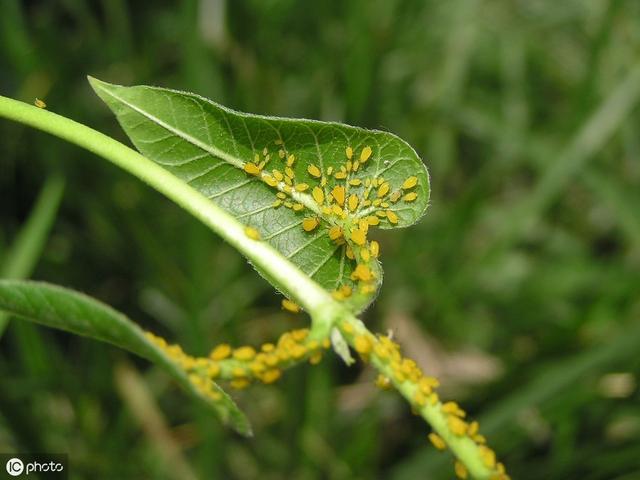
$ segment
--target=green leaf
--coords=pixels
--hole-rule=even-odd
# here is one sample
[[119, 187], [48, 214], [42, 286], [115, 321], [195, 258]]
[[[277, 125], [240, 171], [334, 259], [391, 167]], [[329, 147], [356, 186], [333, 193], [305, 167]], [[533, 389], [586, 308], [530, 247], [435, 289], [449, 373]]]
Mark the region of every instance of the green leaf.
[[178, 363], [174, 361], [166, 349], [161, 348], [147, 336], [143, 330], [125, 316], [106, 305], [83, 294], [60, 287], [38, 282], [11, 280], [0, 280], [0, 310], [12, 315], [47, 326], [89, 337], [118, 346], [150, 360], [166, 370], [187, 391], [213, 409], [222, 420], [244, 435], [251, 435], [251, 428], [245, 416], [238, 408], [230, 397], [213, 382], [205, 377], [194, 378], [188, 375]]
[[[429, 198], [429, 178], [426, 168], [415, 152], [406, 142], [387, 132], [367, 130], [337, 123], [261, 116], [236, 112], [195, 94], [147, 86], [124, 87], [89, 78], [93, 88], [114, 112], [123, 128], [141, 153], [193, 187], [248, 226], [257, 230], [261, 237], [324, 288], [331, 291], [341, 288], [355, 292], [349, 299], [354, 310], [362, 310], [373, 300], [382, 280], [382, 271], [377, 259], [371, 255], [371, 242], [359, 232], [372, 228], [367, 220], [376, 216], [380, 228], [404, 227], [414, 223], [425, 213]], [[339, 228], [342, 237], [331, 239], [329, 233], [337, 233]], [[319, 225], [307, 232], [304, 227], [310, 228], [316, 220]], [[368, 268], [364, 270], [356, 270], [358, 263]]]

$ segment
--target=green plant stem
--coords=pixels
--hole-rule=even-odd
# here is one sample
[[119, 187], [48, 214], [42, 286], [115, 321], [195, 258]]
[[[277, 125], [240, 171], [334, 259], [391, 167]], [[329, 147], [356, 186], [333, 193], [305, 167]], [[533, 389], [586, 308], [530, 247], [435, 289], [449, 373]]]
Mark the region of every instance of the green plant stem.
[[158, 165], [127, 146], [91, 128], [67, 118], [22, 102], [0, 96], [0, 116], [39, 129], [75, 144], [100, 156], [142, 180], [163, 194], [200, 220], [248, 258], [252, 262], [270, 275], [269, 279], [280, 289], [305, 308], [313, 319], [314, 336], [327, 336], [334, 320], [345, 309], [332, 299], [330, 295], [278, 252], [265, 242], [253, 240], [245, 234], [245, 225], [218, 207], [206, 197]]
[[[371, 334], [361, 321], [356, 318], [327, 292], [265, 242], [250, 239], [245, 233], [245, 226], [201, 194], [144, 156], [115, 140], [82, 124], [48, 111], [15, 100], [0, 96], [0, 116], [42, 130], [86, 149], [106, 159], [147, 183], [203, 222], [270, 276], [269, 280], [306, 309], [312, 318], [311, 339], [326, 338], [339, 319], [342, 324], [351, 324], [354, 330], [353, 334], [342, 332], [353, 348], [356, 334]], [[448, 428], [445, 416], [438, 403], [434, 406], [426, 406], [418, 410], [421, 415], [445, 441], [457, 458], [464, 463], [473, 477], [479, 479], [488, 479], [492, 473], [483, 463], [477, 446], [468, 437], [457, 437]], [[396, 388], [412, 405], [416, 386], [408, 382], [393, 382]], [[389, 365], [372, 355], [371, 364], [384, 375], [393, 380], [393, 375]]]
[[[441, 409], [442, 405], [440, 401], [433, 405], [428, 404], [422, 407], [416, 407], [414, 397], [418, 386], [411, 381], [398, 382], [391, 367], [390, 363], [380, 358], [373, 351], [370, 356], [370, 363], [379, 372], [391, 381], [394, 387], [413, 407], [415, 412], [421, 416], [446, 443], [448, 447], [454, 454], [466, 467], [473, 478], [480, 479], [489, 479], [493, 473], [483, 462], [478, 446], [469, 436], [456, 436], [448, 427], [446, 415]], [[355, 347], [355, 338], [360, 335], [371, 334], [363, 322], [352, 316], [340, 320], [339, 328], [350, 346]], [[349, 333], [343, 329], [343, 325], [350, 325], [353, 331]]]

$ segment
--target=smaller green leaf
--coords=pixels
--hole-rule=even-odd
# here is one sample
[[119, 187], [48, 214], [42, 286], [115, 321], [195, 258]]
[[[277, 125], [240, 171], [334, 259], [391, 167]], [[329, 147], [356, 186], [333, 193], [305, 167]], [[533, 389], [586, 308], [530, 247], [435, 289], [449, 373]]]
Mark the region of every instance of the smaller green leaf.
[[147, 334], [127, 317], [104, 304], [81, 293], [46, 283], [26, 281], [0, 280], [0, 310], [30, 321], [80, 335], [86, 336], [121, 347], [150, 360], [166, 370], [186, 390], [213, 410], [224, 423], [228, 424], [241, 434], [248, 436], [252, 434], [249, 422], [230, 397], [214, 382], [205, 378], [191, 378], [168, 353], [151, 340]]

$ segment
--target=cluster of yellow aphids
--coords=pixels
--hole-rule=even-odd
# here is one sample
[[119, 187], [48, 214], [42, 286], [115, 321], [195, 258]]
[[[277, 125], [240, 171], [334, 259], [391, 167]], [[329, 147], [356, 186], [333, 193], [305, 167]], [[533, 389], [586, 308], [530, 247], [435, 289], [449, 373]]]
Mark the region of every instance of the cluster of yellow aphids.
[[[325, 167], [311, 163], [306, 165], [303, 182], [296, 178], [296, 155], [286, 151], [284, 142], [276, 140], [277, 154], [272, 155], [266, 147], [259, 153], [255, 153], [253, 161], [244, 163], [243, 171], [258, 178], [277, 191], [273, 207], [290, 209], [303, 215], [301, 226], [305, 232], [314, 233], [320, 228], [324, 228], [327, 235], [337, 246], [343, 246], [345, 256], [354, 263], [350, 278], [353, 284], [343, 284], [332, 293], [335, 298], [341, 300], [351, 297], [355, 287], [363, 294], [373, 293], [376, 289], [376, 270], [370, 263], [379, 256], [379, 242], [367, 240], [369, 228], [386, 222], [390, 226], [398, 224], [400, 219], [394, 208], [396, 204], [414, 202], [418, 197], [416, 190], [419, 178], [410, 175], [398, 185], [392, 186], [388, 180], [378, 175], [369, 175], [367, 165], [375, 155], [370, 146], [365, 146], [357, 153], [349, 146], [345, 149], [344, 163]], [[256, 240], [260, 238], [259, 233], [254, 227], [248, 227], [245, 231], [248, 237]], [[274, 160], [280, 168], [272, 168]]]
[[306, 329], [299, 329], [282, 334], [276, 343], [265, 343], [257, 350], [250, 346], [242, 346], [234, 349], [229, 344], [221, 344], [214, 348], [207, 357], [194, 357], [184, 352], [179, 345], [170, 345], [164, 339], [149, 332], [146, 333], [147, 338], [160, 348], [189, 375], [191, 382], [199, 388], [205, 395], [214, 400], [218, 400], [222, 397], [206, 380], [227, 380], [233, 388], [240, 389], [247, 387], [251, 382], [256, 380], [266, 384], [272, 383], [280, 379], [283, 369], [305, 360], [315, 365], [322, 359], [322, 351], [330, 347], [328, 338], [321, 342], [307, 338], [310, 332]]
[[[434, 413], [443, 418], [449, 433], [455, 437], [466, 437], [476, 444], [479, 456], [487, 469], [492, 471], [491, 480], [510, 480], [505, 471], [504, 465], [497, 461], [495, 453], [487, 446], [485, 437], [479, 433], [479, 425], [477, 421], [466, 422], [466, 413], [456, 402], [442, 402], [435, 390], [440, 385], [436, 378], [425, 375], [415, 361], [402, 355], [398, 344], [388, 336], [374, 335], [364, 330], [358, 332], [351, 323], [345, 321], [340, 324], [340, 329], [354, 347], [364, 361], [375, 361], [377, 369], [381, 372], [375, 382], [378, 387], [385, 389], [395, 387], [405, 392], [409, 392], [409, 398], [415, 413], [426, 411], [433, 415]], [[438, 450], [444, 450], [447, 446], [445, 440], [434, 431], [427, 437]], [[455, 471], [458, 477], [464, 479], [468, 478], [468, 471], [462, 462], [456, 460]]]

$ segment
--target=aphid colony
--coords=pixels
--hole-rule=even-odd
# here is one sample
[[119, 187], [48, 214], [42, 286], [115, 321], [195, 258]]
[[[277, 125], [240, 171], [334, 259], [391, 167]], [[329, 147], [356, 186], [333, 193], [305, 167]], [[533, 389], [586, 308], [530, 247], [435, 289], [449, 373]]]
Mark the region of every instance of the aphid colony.
[[[309, 213], [301, 222], [302, 229], [309, 233], [323, 227], [330, 238], [337, 246], [343, 246], [346, 257], [356, 263], [350, 278], [364, 294], [374, 293], [376, 273], [370, 262], [379, 255], [379, 243], [367, 240], [369, 227], [379, 225], [383, 222], [393, 225], [398, 224], [399, 218], [392, 206], [398, 202], [413, 203], [418, 197], [415, 188], [418, 184], [418, 178], [414, 176], [407, 177], [398, 188], [393, 188], [388, 180], [380, 176], [373, 177], [365, 175], [366, 166], [373, 154], [372, 148], [366, 145], [357, 155], [350, 146], [345, 149], [345, 162], [338, 167], [330, 166], [324, 169], [314, 164], [307, 165], [305, 176], [310, 180], [298, 182], [294, 170], [296, 159], [295, 155], [287, 152], [282, 141], [278, 139], [275, 143], [278, 148], [277, 156], [281, 163], [281, 167], [268, 170], [273, 159], [266, 146], [260, 154], [256, 153], [252, 162], [246, 162], [243, 167], [245, 172], [258, 178], [277, 191], [273, 208], [288, 208], [294, 211]], [[353, 288], [349, 285], [343, 285], [332, 293], [336, 299], [342, 300], [352, 296]], [[255, 241], [260, 238], [258, 231], [249, 226], [244, 232]], [[292, 301], [290, 305], [283, 302], [283, 307], [294, 312], [298, 309]]]
[[244, 346], [233, 349], [229, 344], [220, 344], [211, 351], [208, 357], [194, 357], [185, 353], [179, 345], [169, 345], [164, 339], [146, 331], [147, 338], [160, 348], [175, 362], [189, 374], [189, 379], [203, 393], [214, 401], [222, 398], [220, 393], [214, 388], [209, 380], [229, 380], [232, 387], [238, 389], [246, 388], [254, 379], [267, 384], [273, 383], [281, 377], [282, 369], [307, 359], [313, 366], [322, 360], [322, 350], [331, 347], [328, 339], [322, 342], [308, 339], [309, 330], [301, 329], [282, 334], [276, 343], [264, 343], [257, 352], [252, 346]]
[[[497, 462], [495, 453], [487, 446], [485, 437], [479, 433], [479, 424], [475, 421], [469, 422], [465, 421], [466, 414], [455, 401], [442, 403], [434, 389], [440, 385], [436, 378], [425, 376], [414, 360], [402, 356], [399, 345], [387, 336], [375, 336], [366, 331], [358, 332], [350, 322], [344, 320], [340, 325], [341, 330], [364, 361], [374, 360], [378, 369], [383, 373], [379, 374], [375, 382], [379, 388], [388, 389], [395, 385], [399, 388], [410, 391], [410, 400], [416, 413], [429, 409], [437, 409], [444, 416], [449, 432], [457, 437], [467, 437], [476, 443], [479, 454], [485, 466], [493, 472], [490, 480], [509, 480], [502, 463]], [[447, 446], [445, 440], [433, 431], [427, 437], [438, 450], [444, 450]], [[460, 462], [456, 460], [455, 471], [458, 477], [464, 479], [468, 478], [467, 468]]]

